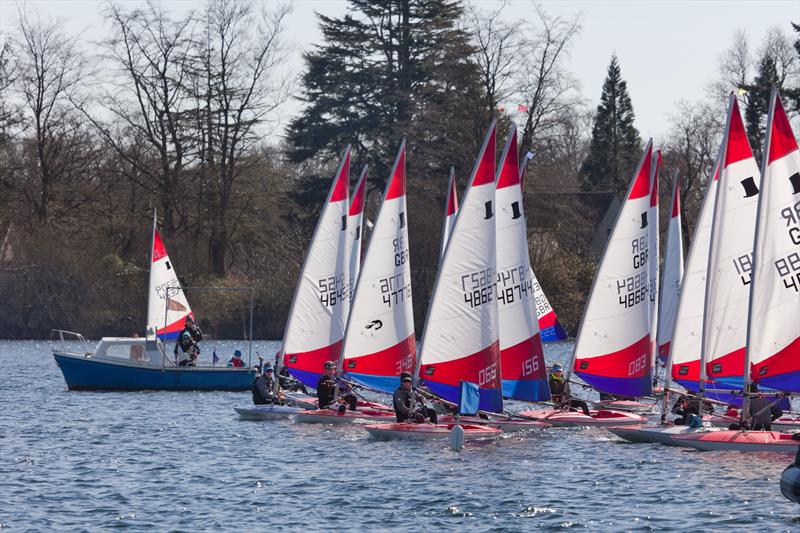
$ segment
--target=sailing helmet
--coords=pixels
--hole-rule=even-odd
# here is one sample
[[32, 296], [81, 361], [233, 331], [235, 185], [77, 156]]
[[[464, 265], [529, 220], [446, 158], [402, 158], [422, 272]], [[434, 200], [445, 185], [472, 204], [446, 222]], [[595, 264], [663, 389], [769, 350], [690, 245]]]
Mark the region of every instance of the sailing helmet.
[[332, 369], [336, 367], [336, 364], [332, 361], [329, 360], [324, 363], [324, 368], [327, 369]]
[[242, 354], [241, 350], [237, 349], [234, 352], [234, 357], [239, 358], [243, 357], [242, 356]]
[[412, 380], [412, 377], [411, 373], [407, 372], [402, 372], [400, 376], [400, 381], [402, 382], [407, 380], [410, 381]]
[[273, 370], [273, 367], [269, 364], [265, 364], [263, 368], [263, 373], [270, 372], [274, 371]]
[[563, 370], [563, 368], [561, 364], [557, 363], [555, 363], [552, 367], [552, 372], [564, 371]]

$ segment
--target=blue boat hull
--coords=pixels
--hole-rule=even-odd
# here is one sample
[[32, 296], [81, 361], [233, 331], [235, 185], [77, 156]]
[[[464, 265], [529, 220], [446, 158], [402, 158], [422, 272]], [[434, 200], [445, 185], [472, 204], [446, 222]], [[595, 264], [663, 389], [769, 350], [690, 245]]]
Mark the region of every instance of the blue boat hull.
[[54, 353], [55, 360], [61, 370], [69, 389], [76, 390], [134, 391], [143, 390], [192, 391], [239, 391], [250, 390], [256, 373], [252, 370], [244, 369], [201, 367], [183, 367], [151, 368], [63, 353]]

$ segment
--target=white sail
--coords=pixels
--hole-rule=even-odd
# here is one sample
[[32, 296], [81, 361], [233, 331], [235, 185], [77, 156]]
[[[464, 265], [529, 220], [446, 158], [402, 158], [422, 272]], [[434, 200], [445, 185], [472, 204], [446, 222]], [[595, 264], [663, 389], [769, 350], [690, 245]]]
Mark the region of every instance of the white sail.
[[496, 279], [495, 212], [495, 122], [493, 122], [486, 137], [465, 191], [462, 204], [440, 266], [429, 307], [420, 354], [421, 364], [419, 377], [435, 394], [457, 403], [461, 381], [476, 383], [480, 386], [480, 408], [489, 411], [502, 412], [501, 371], [499, 357], [499, 332], [495, 291]]
[[652, 154], [652, 140], [650, 140], [632, 180], [600, 263], [575, 345], [573, 371], [594, 388], [609, 394], [627, 397], [638, 397], [651, 394], [650, 327], [650, 305], [648, 295], [649, 268], [648, 264], [650, 189]]
[[651, 181], [649, 220], [649, 252], [648, 261], [649, 273], [648, 277], [649, 283], [648, 290], [649, 294], [651, 325], [650, 329], [651, 337], [651, 366], [655, 369], [657, 353], [657, 332], [659, 308], [659, 277], [660, 257], [659, 253], [660, 247], [659, 222], [659, 171], [661, 163], [661, 151], [657, 149], [651, 171]]
[[359, 273], [361, 262], [363, 234], [363, 218], [365, 203], [365, 188], [367, 172], [367, 166], [365, 165], [360, 176], [350, 201], [347, 225], [347, 230], [351, 245], [349, 265], [349, 276], [350, 298], [352, 299], [354, 289]]
[[356, 285], [342, 351], [343, 369], [350, 378], [376, 390], [391, 392], [397, 388], [399, 374], [404, 371], [413, 372], [416, 365], [415, 357], [416, 349], [414, 328], [406, 200], [405, 140], [401, 145], [384, 193], [384, 197], [372, 231], [362, 270]]
[[162, 239], [156, 228], [156, 216], [154, 212], [150, 270], [149, 277], [148, 310], [146, 332], [149, 339], [155, 334], [162, 340], [176, 338], [184, 326], [186, 317], [190, 316], [194, 317], [175, 270], [166, 250]]
[[673, 183], [671, 199], [671, 208], [665, 252], [663, 275], [661, 280], [660, 301], [660, 311], [658, 315], [658, 327], [657, 332], [659, 357], [662, 363], [666, 364], [674, 329], [684, 267], [682, 230], [681, 225], [680, 202], [679, 181], [676, 177]]
[[785, 391], [800, 392], [800, 151], [777, 91], [773, 89], [764, 151], [763, 176], [760, 195], [755, 243], [748, 350], [748, 356], [752, 367], [752, 380], [768, 387]]
[[724, 149], [718, 184], [711, 235], [704, 313], [703, 340], [702, 346], [708, 379], [717, 383], [708, 388], [740, 387], [743, 380], [748, 308], [749, 304], [753, 245], [760, 173], [750, 147], [735, 95], [731, 94], [726, 132], [723, 143]]
[[443, 256], [454, 224], [455, 222], [458, 210], [458, 206], [455, 176], [453, 167], [451, 167], [448, 187], [448, 191], [445, 208], [445, 220], [443, 225], [442, 238], [442, 242], [440, 252], [440, 261]]
[[517, 137], [516, 126], [512, 125], [507, 142], [501, 157], [496, 188], [497, 302], [500, 329], [499, 334], [503, 392], [503, 397], [531, 401], [542, 401], [550, 398], [543, 352], [538, 323], [532, 273], [529, 258], [526, 227], [517, 161]]
[[283, 363], [296, 378], [311, 386], [315, 386], [326, 361], [338, 361], [349, 307], [349, 270], [350, 246], [347, 231], [349, 185], [350, 149], [349, 145], [344, 153], [313, 236], [300, 273], [287, 323], [282, 346]]
[[696, 220], [694, 232], [687, 258], [685, 271], [681, 285], [672, 340], [669, 351], [667, 367], [672, 373], [672, 380], [690, 390], [695, 391], [699, 389], [701, 353], [705, 295], [711, 232], [718, 180], [721, 164], [722, 152], [721, 148], [711, 172], [700, 212]]

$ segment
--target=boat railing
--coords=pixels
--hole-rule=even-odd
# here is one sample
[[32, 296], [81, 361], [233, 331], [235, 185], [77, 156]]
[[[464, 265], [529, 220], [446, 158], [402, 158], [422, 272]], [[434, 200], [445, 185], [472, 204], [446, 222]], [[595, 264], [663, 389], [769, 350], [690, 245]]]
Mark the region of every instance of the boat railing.
[[84, 354], [90, 354], [91, 351], [88, 343], [81, 333], [66, 330], [56, 329], [52, 329], [51, 332], [52, 342], [58, 341], [60, 344], [60, 350], [66, 352], [71, 351], [65, 342], [70, 341], [77, 341], [81, 342]]

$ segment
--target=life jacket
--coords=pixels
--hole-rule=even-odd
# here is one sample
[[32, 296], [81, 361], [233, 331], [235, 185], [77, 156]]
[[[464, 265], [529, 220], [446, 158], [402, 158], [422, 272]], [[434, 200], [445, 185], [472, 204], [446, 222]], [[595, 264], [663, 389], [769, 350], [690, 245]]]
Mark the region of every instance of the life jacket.
[[244, 361], [240, 358], [233, 357], [233, 358], [229, 361], [231, 366], [235, 368], [240, 368], [245, 366]]

